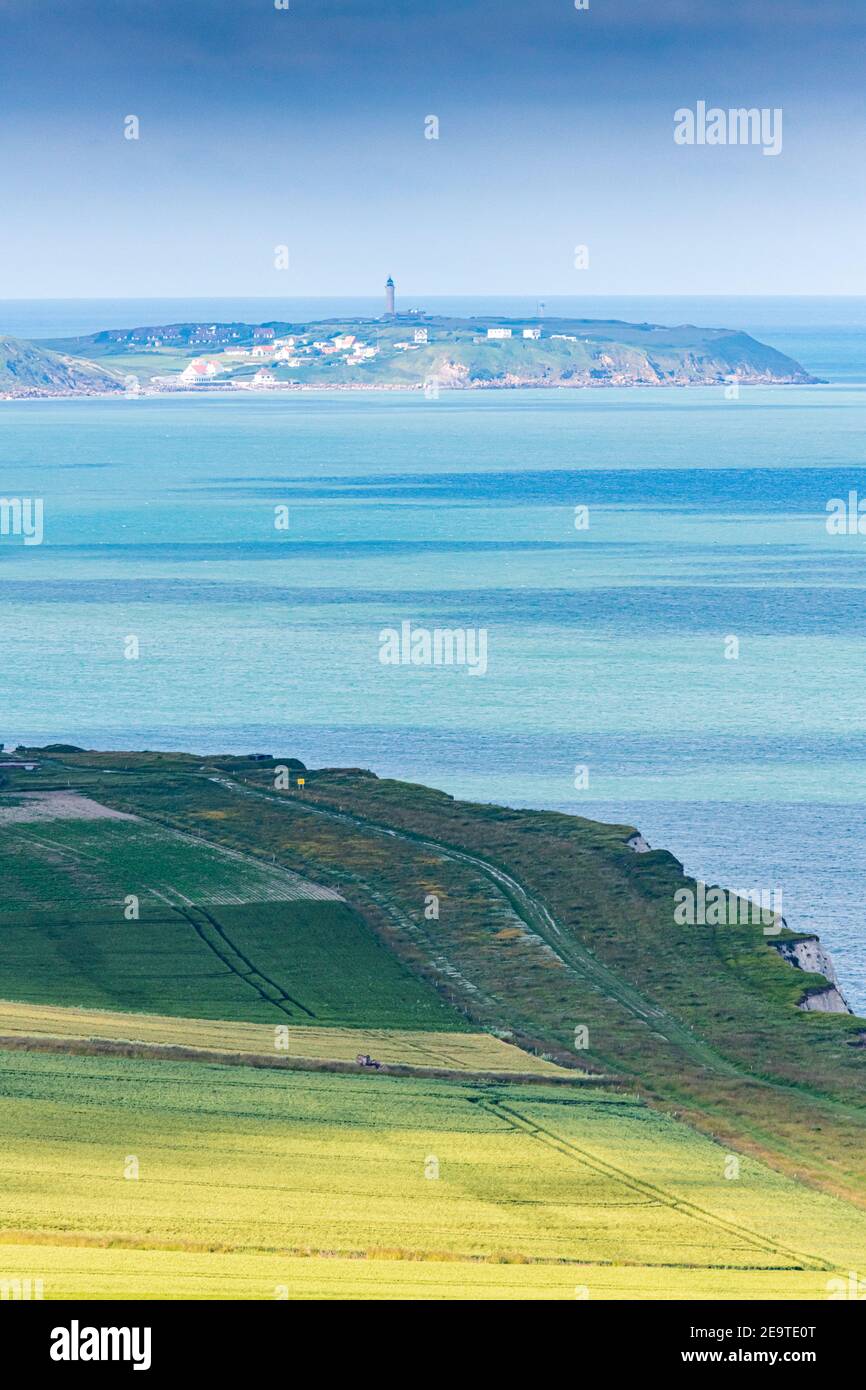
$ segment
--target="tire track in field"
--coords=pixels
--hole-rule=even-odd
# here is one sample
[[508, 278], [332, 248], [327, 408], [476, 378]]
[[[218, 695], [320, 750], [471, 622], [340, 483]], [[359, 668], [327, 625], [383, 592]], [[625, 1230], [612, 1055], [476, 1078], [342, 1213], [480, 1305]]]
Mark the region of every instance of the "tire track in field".
[[204, 907], [200, 905], [195, 908], [206, 920], [231, 952], [235, 954], [248, 968], [249, 973], [263, 980], [278, 992], [280, 1008], [289, 1003], [312, 1020], [316, 1017], [315, 1013], [290, 994], [285, 988], [256, 966], [254, 962], [231, 940], [221, 923]]
[[[215, 917], [205, 909], [186, 900], [181, 904], [175, 903], [163, 894], [151, 889], [152, 893], [163, 901], [179, 916], [191, 925], [201, 941], [235, 976], [255, 990], [261, 999], [279, 1009], [289, 1018], [295, 1017], [293, 1010], [299, 1010], [312, 1020], [316, 1014], [287, 992], [283, 986], [259, 969], [249, 957], [238, 948]], [[200, 913], [213, 933], [215, 933], [224, 948], [211, 939], [207, 931], [194, 915], [195, 911]], [[270, 986], [278, 993], [276, 999], [264, 989], [259, 980]], [[240, 968], [236, 962], [241, 961]]]
[[678, 1196], [580, 1148], [577, 1144], [525, 1115], [509, 1102], [483, 1098], [478, 1103], [485, 1111], [507, 1125], [515, 1132], [523, 1134], [603, 1176], [617, 1182], [644, 1197], [749, 1245], [763, 1253], [785, 1261], [784, 1267], [819, 1272], [829, 1272], [836, 1267], [819, 1256], [801, 1254], [788, 1248], [771, 1238], [719, 1216], [682, 1197]]

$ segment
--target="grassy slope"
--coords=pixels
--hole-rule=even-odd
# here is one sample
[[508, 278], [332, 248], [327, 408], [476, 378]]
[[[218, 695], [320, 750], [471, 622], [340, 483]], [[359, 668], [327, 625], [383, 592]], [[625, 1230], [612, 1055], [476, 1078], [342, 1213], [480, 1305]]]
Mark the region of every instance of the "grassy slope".
[[[235, 847], [277, 855], [279, 861], [340, 889], [401, 958], [435, 982], [478, 1025], [513, 1030], [566, 1061], [574, 1061], [574, 1027], [589, 1027], [589, 1047], [576, 1060], [629, 1078], [652, 1097], [744, 1151], [754, 1152], [833, 1191], [866, 1203], [866, 1185], [860, 1160], [864, 1137], [862, 1020], [806, 1013], [795, 1007], [806, 986], [823, 983], [786, 965], [757, 929], [674, 927], [673, 893], [684, 881], [675, 859], [661, 851], [637, 856], [625, 846], [628, 828], [603, 826], [572, 817], [456, 803], [444, 794], [348, 772], [309, 776], [303, 800], [403, 829], [409, 838], [401, 840], [311, 814], [298, 805], [298, 795], [252, 799], [203, 778], [172, 777], [166, 768], [160, 778], [134, 773], [111, 793], [113, 801], [219, 836]], [[507, 868], [553, 912], [560, 933], [544, 940], [514, 912], [514, 903], [473, 867], [451, 859], [410, 838], [425, 835]], [[439, 893], [443, 909], [437, 922], [426, 922], [422, 906], [429, 891]], [[265, 787], [270, 785], [267, 773], [248, 767], [243, 775]]]
[[0, 392], [16, 394], [77, 390], [96, 392], [115, 392], [122, 389], [122, 381], [112, 363], [109, 369], [93, 361], [48, 350], [38, 345], [5, 336], [0, 336]]
[[[151, 1262], [143, 1286], [152, 1295], [170, 1295], [183, 1270], [197, 1269], [216, 1297], [269, 1297], [278, 1282], [303, 1291], [315, 1279], [326, 1279], [333, 1293], [381, 1293], [379, 1267], [369, 1276], [352, 1261], [327, 1276], [277, 1256], [321, 1252], [453, 1261], [456, 1267], [440, 1277], [469, 1298], [492, 1284], [484, 1261], [532, 1262], [518, 1280], [523, 1298], [585, 1285], [597, 1296], [645, 1296], [679, 1287], [685, 1296], [822, 1296], [834, 1270], [858, 1267], [866, 1256], [866, 1218], [834, 1199], [811, 1193], [746, 1159], [736, 1180], [725, 1179], [725, 1149], [624, 1097], [581, 1093], [565, 1104], [542, 1088], [263, 1073], [107, 1059], [0, 1055], [0, 1086], [7, 1139], [0, 1155], [0, 1270], [46, 1278], [46, 1297], [60, 1296], [73, 1275], [76, 1296], [94, 1296]], [[131, 1156], [139, 1160], [138, 1180], [123, 1177]]]

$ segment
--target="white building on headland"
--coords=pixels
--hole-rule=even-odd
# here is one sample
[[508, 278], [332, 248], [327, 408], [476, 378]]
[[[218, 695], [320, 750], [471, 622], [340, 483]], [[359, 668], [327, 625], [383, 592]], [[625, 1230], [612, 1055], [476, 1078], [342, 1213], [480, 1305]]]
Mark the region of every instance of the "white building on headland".
[[541, 329], [538, 327], [523, 327], [523, 338], [526, 339], [539, 340], [541, 337]]
[[511, 328], [497, 327], [492, 327], [487, 329], [487, 338], [500, 340], [505, 339], [509, 339], [513, 336]]
[[429, 339], [428, 330], [425, 326], [414, 330], [414, 342], [417, 344], [427, 344]]

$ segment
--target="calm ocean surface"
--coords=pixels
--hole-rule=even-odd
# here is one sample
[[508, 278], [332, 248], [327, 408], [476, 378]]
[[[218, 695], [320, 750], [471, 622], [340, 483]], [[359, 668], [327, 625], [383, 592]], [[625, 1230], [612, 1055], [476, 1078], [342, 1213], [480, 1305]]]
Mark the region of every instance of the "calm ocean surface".
[[[856, 488], [866, 500], [866, 300], [552, 300], [546, 313], [739, 326], [796, 357], [827, 383], [809, 388], [745, 389], [731, 402], [720, 389], [499, 392], [424, 396], [331, 394], [0, 403], [0, 494], [45, 498], [45, 544], [0, 537], [0, 739], [34, 742], [60, 739], [93, 746], [276, 751], [316, 764], [361, 765], [477, 799], [549, 807], [634, 824], [708, 882], [781, 889], [789, 925], [818, 931], [832, 950], [848, 999], [866, 1014], [866, 622], [866, 536], [828, 536], [825, 503]], [[49, 338], [106, 327], [194, 318], [265, 318], [371, 312], [373, 301], [315, 303], [253, 301], [0, 303], [0, 332]], [[379, 631], [406, 621], [429, 627], [487, 628], [489, 671], [385, 667], [378, 661]], [[531, 301], [426, 301], [430, 311], [530, 313]], [[274, 507], [289, 505], [290, 529], [275, 531]], [[574, 530], [576, 505], [590, 507], [589, 530]], [[125, 637], [139, 637], [140, 660], [123, 659]], [[589, 766], [589, 789], [574, 790], [577, 764]], [[725, 660], [725, 637], [739, 637], [739, 659]]]

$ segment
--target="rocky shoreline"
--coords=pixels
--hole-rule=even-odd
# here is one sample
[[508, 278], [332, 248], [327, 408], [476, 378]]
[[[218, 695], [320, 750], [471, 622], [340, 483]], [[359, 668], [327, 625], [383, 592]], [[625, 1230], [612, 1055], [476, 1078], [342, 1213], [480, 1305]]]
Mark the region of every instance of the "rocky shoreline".
[[[310, 393], [370, 393], [421, 394], [431, 398], [440, 392], [535, 390], [562, 391], [643, 388], [685, 389], [718, 387], [726, 389], [732, 384], [718, 377], [696, 380], [601, 380], [547, 381], [533, 380], [477, 381], [438, 383], [434, 393], [428, 383], [321, 383], [277, 382], [271, 385], [257, 385], [233, 382], [183, 386], [141, 386], [132, 391], [119, 382], [116, 390], [96, 389], [59, 389], [23, 388], [17, 391], [0, 391], [0, 402], [9, 401], [63, 399], [137, 399], [141, 398], [250, 395], [263, 396]], [[737, 380], [737, 388], [804, 384], [796, 380], [763, 377]], [[824, 384], [817, 379], [809, 384]]]

